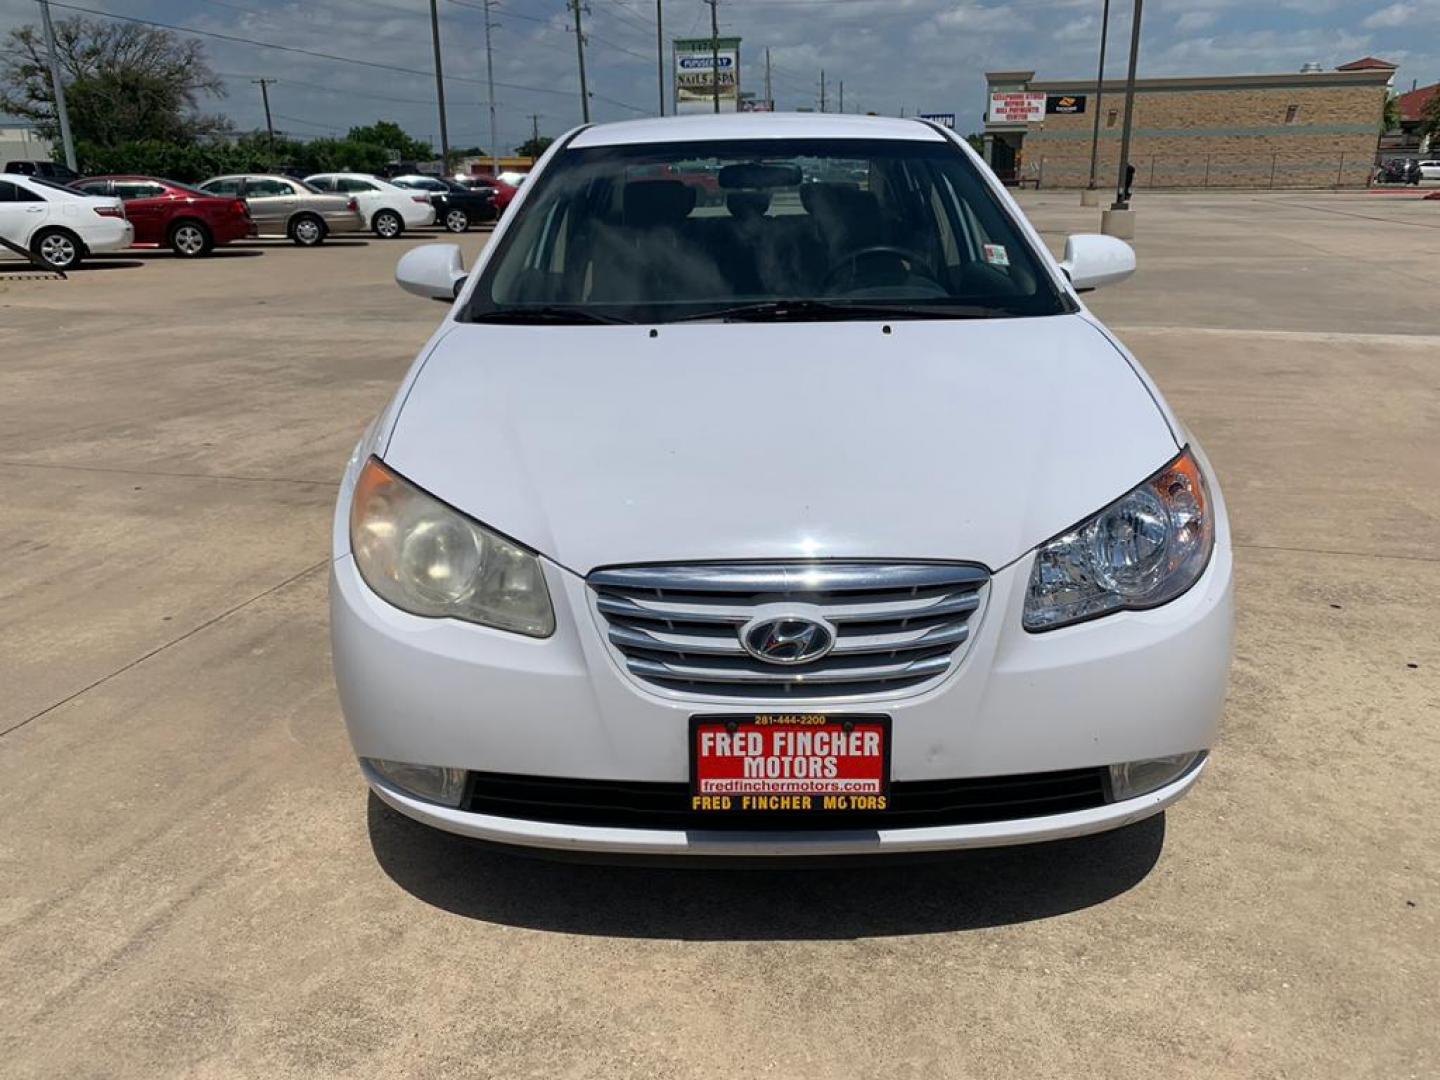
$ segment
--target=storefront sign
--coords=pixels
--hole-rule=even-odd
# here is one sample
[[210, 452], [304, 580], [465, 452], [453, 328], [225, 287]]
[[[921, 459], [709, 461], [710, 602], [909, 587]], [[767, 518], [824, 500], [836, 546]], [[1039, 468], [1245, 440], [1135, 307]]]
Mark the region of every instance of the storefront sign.
[[740, 38], [721, 38], [714, 42], [709, 39], [677, 39], [673, 41], [675, 78], [674, 99], [677, 113], [698, 113], [713, 111], [715, 87], [718, 83], [719, 110], [723, 112], [741, 111], [739, 91], [739, 52]]
[[1045, 110], [1046, 114], [1083, 114], [1086, 110], [1086, 95], [1050, 95], [1046, 97]]
[[991, 93], [988, 122], [993, 123], [1021, 123], [1042, 122], [1046, 111], [1046, 94], [1024, 92], [1020, 93]]

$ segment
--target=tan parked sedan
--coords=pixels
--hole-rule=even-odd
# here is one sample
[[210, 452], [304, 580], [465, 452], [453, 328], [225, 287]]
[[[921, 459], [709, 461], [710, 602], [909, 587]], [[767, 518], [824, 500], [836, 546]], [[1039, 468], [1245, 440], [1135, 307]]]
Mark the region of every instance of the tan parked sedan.
[[362, 231], [366, 225], [354, 197], [323, 194], [302, 181], [279, 175], [263, 174], [244, 174], [215, 177], [199, 185], [200, 189], [213, 194], [239, 197], [245, 199], [259, 235], [283, 235], [302, 247], [321, 244], [330, 233], [350, 233]]

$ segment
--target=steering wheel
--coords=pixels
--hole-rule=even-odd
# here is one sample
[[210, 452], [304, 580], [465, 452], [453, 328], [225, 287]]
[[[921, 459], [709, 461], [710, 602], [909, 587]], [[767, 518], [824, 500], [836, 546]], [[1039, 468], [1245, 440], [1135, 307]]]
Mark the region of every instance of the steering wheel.
[[842, 271], [849, 270], [853, 276], [860, 260], [870, 255], [887, 254], [896, 256], [908, 262], [912, 271], [938, 284], [940, 279], [932, 265], [919, 253], [911, 249], [890, 245], [871, 245], [850, 251], [841, 257], [825, 276], [821, 284], [822, 290], [827, 289], [841, 277]]

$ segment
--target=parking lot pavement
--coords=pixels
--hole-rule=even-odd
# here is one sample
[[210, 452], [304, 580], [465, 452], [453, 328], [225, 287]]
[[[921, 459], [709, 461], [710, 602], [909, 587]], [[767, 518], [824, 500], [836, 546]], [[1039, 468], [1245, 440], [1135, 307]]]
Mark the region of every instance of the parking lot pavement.
[[[1440, 427], [1440, 205], [1309, 193], [1140, 198], [1137, 277], [1093, 303], [1147, 365], [1218, 467], [1236, 531], [1239, 641], [1224, 734], [1205, 782], [1169, 814], [1116, 834], [904, 868], [730, 873], [559, 865], [500, 855], [415, 826], [368, 799], [348, 753], [330, 679], [324, 613], [329, 514], [342, 461], [442, 312], [394, 288], [393, 262], [412, 242], [352, 241], [309, 252], [261, 242], [196, 265], [159, 253], [123, 254], [55, 283], [0, 262], [0, 822], [0, 1072], [7, 1077], [420, 1077], [965, 1076], [1429, 1077], [1440, 1073], [1440, 831], [1440, 543], [1440, 487], [1430, 445]], [[1050, 243], [1095, 224], [1072, 193], [1021, 196]]]

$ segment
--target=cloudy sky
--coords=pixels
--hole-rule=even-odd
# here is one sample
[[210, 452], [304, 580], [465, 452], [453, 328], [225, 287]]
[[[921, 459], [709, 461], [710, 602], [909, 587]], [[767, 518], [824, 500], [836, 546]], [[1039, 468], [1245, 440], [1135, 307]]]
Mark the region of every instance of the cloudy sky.
[[[816, 107], [822, 67], [834, 109], [843, 79], [846, 110], [956, 112], [962, 131], [980, 127], [986, 69], [1034, 68], [1045, 78], [1094, 73], [1102, 0], [719, 0], [720, 32], [741, 37], [742, 88], [761, 90], [765, 48], [769, 47], [778, 108]], [[227, 80], [228, 96], [208, 103], [243, 128], [264, 126], [257, 77], [279, 79], [270, 91], [277, 127], [299, 136], [331, 134], [377, 118], [395, 119], [413, 134], [438, 143], [427, 0], [74, 0], [69, 10], [56, 0], [56, 17], [75, 15], [75, 6], [381, 65], [369, 66], [212, 37], [204, 40], [213, 66]], [[1142, 22], [1141, 76], [1293, 71], [1312, 59], [1329, 67], [1369, 54], [1400, 63], [1396, 87], [1440, 81], [1440, 0], [1357, 3], [1341, 0], [1148, 0]], [[529, 134], [535, 113], [542, 133], [557, 134], [580, 120], [575, 41], [566, 0], [495, 0], [493, 42], [500, 143], [509, 149]], [[655, 0], [588, 0], [585, 22], [593, 120], [610, 120], [655, 113], [657, 104]], [[488, 145], [483, 0], [439, 0], [451, 143]], [[663, 0], [666, 37], [708, 34], [709, 10], [703, 0]], [[1114, 0], [1108, 75], [1124, 76], [1131, 0]], [[0, 0], [0, 32], [38, 18], [35, 0]]]

